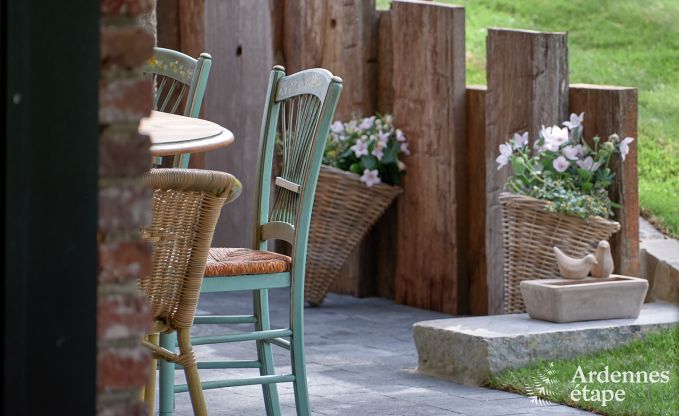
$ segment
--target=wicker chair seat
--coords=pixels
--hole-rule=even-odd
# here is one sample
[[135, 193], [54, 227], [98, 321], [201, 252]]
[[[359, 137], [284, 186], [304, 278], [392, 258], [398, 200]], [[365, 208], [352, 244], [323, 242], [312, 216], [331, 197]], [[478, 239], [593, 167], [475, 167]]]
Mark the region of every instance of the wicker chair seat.
[[211, 248], [208, 255], [207, 265], [205, 271], [205, 277], [250, 275], [289, 272], [291, 267], [291, 258], [285, 255], [267, 251], [262, 251], [244, 248]]

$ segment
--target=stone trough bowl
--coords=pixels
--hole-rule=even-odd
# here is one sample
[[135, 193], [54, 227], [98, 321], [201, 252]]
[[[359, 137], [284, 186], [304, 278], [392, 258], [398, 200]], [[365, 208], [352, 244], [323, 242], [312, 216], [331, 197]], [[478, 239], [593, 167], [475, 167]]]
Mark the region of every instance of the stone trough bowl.
[[638, 318], [648, 287], [648, 281], [644, 279], [613, 274], [608, 278], [587, 278], [579, 280], [559, 279], [547, 279], [525, 280], [520, 283], [520, 287], [526, 309], [531, 318], [560, 323], [603, 319]]

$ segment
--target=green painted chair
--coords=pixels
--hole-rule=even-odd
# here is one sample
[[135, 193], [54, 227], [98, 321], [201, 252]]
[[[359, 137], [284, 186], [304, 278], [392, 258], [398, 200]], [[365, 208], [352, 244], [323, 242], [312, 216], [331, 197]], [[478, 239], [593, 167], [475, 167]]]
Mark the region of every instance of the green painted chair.
[[[182, 115], [195, 118], [199, 117], [202, 103], [211, 67], [211, 56], [207, 53], [201, 53], [197, 60], [192, 57], [177, 51], [168, 49], [155, 47], [153, 57], [148, 60], [142, 71], [155, 77], [156, 90], [154, 97], [153, 109], [159, 111]], [[174, 158], [173, 167], [187, 168], [190, 155], [186, 154]], [[154, 162], [159, 166], [163, 159], [159, 158]]]
[[[275, 66], [270, 76], [261, 132], [256, 224], [253, 249], [234, 249], [214, 248], [210, 250], [201, 292], [250, 291], [253, 297], [253, 313], [248, 315], [226, 316], [196, 316], [193, 324], [235, 324], [250, 323], [254, 325], [254, 332], [192, 337], [192, 345], [201, 345], [256, 340], [257, 360], [238, 361], [198, 362], [198, 369], [257, 368], [261, 375], [247, 378], [202, 382], [203, 389], [261, 384], [267, 415], [281, 415], [276, 383], [293, 382], [297, 415], [310, 415], [304, 355], [304, 280], [309, 227], [317, 181], [328, 132], [342, 88], [341, 79], [322, 69], [312, 69], [286, 76], [282, 67]], [[290, 287], [290, 319], [288, 328], [272, 329], [269, 318], [268, 289]], [[160, 365], [160, 415], [171, 415], [174, 405], [174, 392], [187, 392], [187, 385], [174, 386], [174, 366]], [[272, 344], [290, 351], [292, 373], [275, 375], [272, 353]], [[287, 241], [292, 247], [291, 257], [267, 251], [267, 241], [276, 239]], [[277, 136], [282, 148], [281, 174], [273, 180], [272, 167]], [[171, 351], [176, 347], [176, 338], [161, 335], [160, 344]], [[276, 191], [271, 194], [272, 181]]]

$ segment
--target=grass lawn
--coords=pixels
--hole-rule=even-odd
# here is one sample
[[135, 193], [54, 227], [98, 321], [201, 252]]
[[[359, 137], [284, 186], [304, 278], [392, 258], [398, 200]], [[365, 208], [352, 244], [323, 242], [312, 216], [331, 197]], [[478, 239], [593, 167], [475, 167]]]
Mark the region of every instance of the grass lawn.
[[[679, 236], [679, 23], [679, 0], [581, 0], [559, 1], [529, 0], [439, 0], [439, 2], [464, 5], [466, 10], [467, 84], [486, 84], [485, 63], [486, 59], [485, 40], [487, 27], [501, 27], [550, 31], [567, 31], [569, 39], [569, 79], [571, 83], [585, 83], [630, 86], [639, 88], [639, 198], [643, 213], [668, 233]], [[378, 8], [387, 8], [391, 0], [377, 0]]]
[[[679, 326], [673, 329], [651, 334], [644, 339], [613, 350], [605, 351], [569, 360], [550, 362], [540, 361], [528, 367], [506, 371], [492, 378], [490, 382], [491, 387], [537, 396], [556, 402], [612, 416], [679, 416]], [[633, 372], [635, 377], [644, 378], [643, 373], [637, 376], [637, 372], [646, 372], [649, 381], [655, 376], [656, 383], [638, 383], [623, 383], [622, 379], [611, 381], [615, 372]], [[582, 395], [584, 386], [588, 389], [584, 396], [590, 400], [596, 397], [598, 391], [599, 399], [613, 395], [619, 390], [624, 391], [624, 401], [611, 400], [604, 407], [602, 401], [584, 401]], [[593, 382], [589, 382], [589, 371], [604, 372], [608, 366], [608, 383], [603, 375], [601, 381], [596, 380], [597, 375], [593, 375]], [[662, 382], [662, 371], [665, 371], [667, 382]], [[540, 394], [537, 390], [543, 386], [546, 394]], [[578, 373], [578, 367], [582, 368], [582, 374]], [[652, 376], [653, 371], [660, 373]], [[624, 377], [633, 377], [629, 373]], [[601, 393], [609, 390], [613, 393]], [[581, 393], [573, 393], [574, 389]], [[622, 399], [622, 393], [617, 396]]]

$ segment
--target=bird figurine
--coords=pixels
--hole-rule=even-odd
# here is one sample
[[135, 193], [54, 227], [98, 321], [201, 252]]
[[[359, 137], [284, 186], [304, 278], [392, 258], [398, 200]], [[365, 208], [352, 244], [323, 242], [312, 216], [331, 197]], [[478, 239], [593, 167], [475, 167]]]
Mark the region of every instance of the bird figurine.
[[614, 264], [611, 252], [610, 245], [607, 241], [603, 240], [599, 242], [594, 254], [597, 262], [592, 268], [591, 271], [592, 276], [602, 278], [608, 278], [612, 273], [614, 268]]
[[562, 252], [558, 247], [554, 246], [553, 248], [559, 269], [563, 277], [569, 279], [584, 279], [589, 273], [593, 266], [597, 264], [597, 261], [594, 255], [589, 254], [582, 258], [578, 259], [569, 256]]

